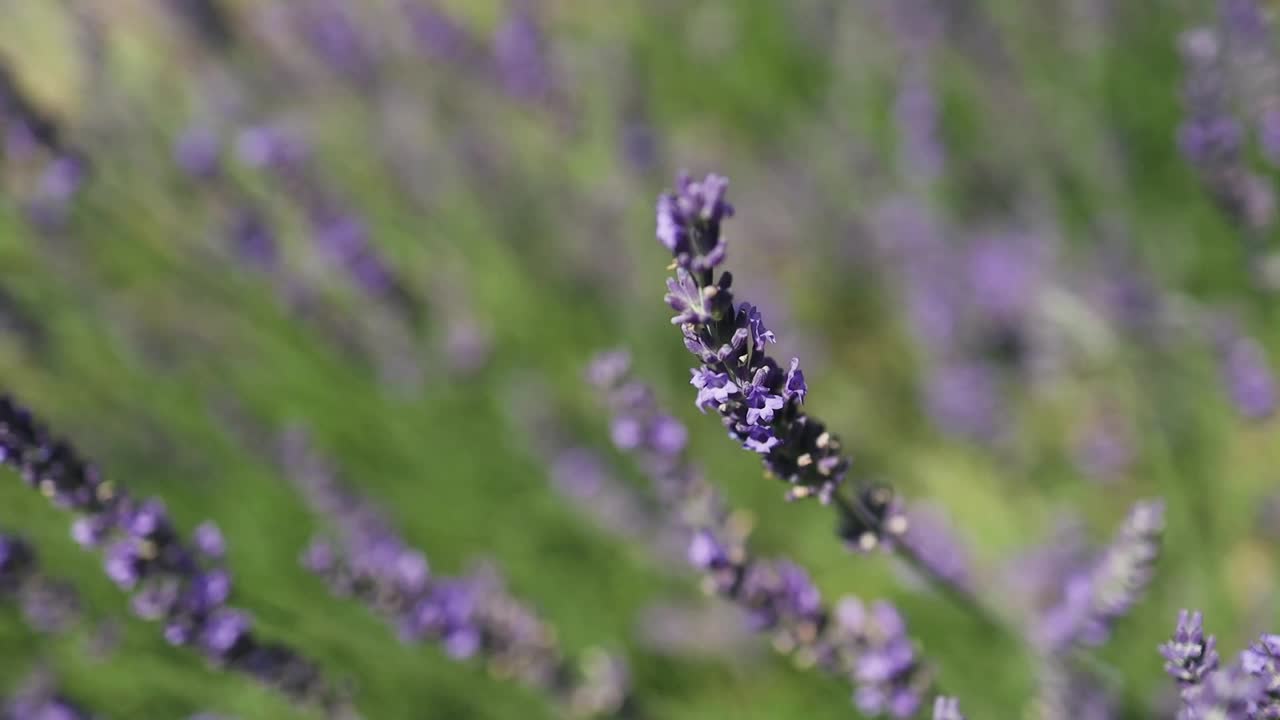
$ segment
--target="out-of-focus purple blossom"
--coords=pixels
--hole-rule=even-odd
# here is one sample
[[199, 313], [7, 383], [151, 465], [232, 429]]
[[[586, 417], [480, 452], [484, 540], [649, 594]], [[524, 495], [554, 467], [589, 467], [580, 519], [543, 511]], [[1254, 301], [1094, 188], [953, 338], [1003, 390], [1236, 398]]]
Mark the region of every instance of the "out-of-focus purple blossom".
[[237, 155], [245, 165], [269, 172], [279, 183], [291, 201], [306, 217], [315, 246], [332, 264], [347, 274], [354, 285], [367, 295], [390, 302], [415, 325], [421, 312], [418, 300], [371, 240], [364, 220], [344, 204], [326, 184], [311, 161], [309, 148], [301, 137], [281, 127], [260, 125], [242, 130], [237, 143]]
[[932, 720], [966, 720], [965, 716], [960, 712], [959, 701], [955, 698], [940, 696], [935, 699], [933, 710]]
[[[683, 549], [683, 538], [672, 538], [657, 518], [650, 502], [614, 472], [605, 459], [570, 435], [546, 388], [535, 380], [519, 381], [508, 393], [511, 423], [527, 433], [531, 450], [549, 469], [552, 487], [571, 503], [573, 507], [602, 528], [630, 541], [639, 542], [653, 549], [663, 568], [670, 567], [669, 560], [677, 560]], [[593, 365], [593, 369], [609, 378], [616, 367], [604, 362]], [[620, 356], [621, 367], [625, 373], [627, 359]]]
[[1001, 406], [997, 379], [989, 366], [973, 363], [946, 363], [931, 369], [926, 388], [926, 405], [933, 420], [944, 432], [958, 437], [985, 442], [990, 442], [999, 436], [1002, 427]]
[[1240, 333], [1233, 323], [1223, 320], [1214, 329], [1214, 339], [1219, 361], [1221, 376], [1233, 404], [1243, 418], [1253, 421], [1264, 421], [1275, 415], [1277, 400], [1276, 381], [1264, 349], [1259, 342]]
[[1037, 716], [1049, 720], [1117, 720], [1115, 698], [1103, 683], [1103, 678], [1099, 675], [1089, 671], [1069, 657], [1050, 656], [1041, 658], [1039, 670], [1040, 684], [1036, 705], [1038, 712]]
[[222, 149], [222, 142], [215, 130], [204, 125], [193, 125], [184, 131], [178, 138], [174, 146], [174, 159], [179, 168], [193, 177], [206, 179], [217, 175], [221, 171]]
[[1244, 670], [1241, 664], [1232, 664], [1207, 676], [1188, 697], [1184, 695], [1185, 705], [1179, 717], [1191, 720], [1209, 719], [1218, 720], [1254, 720], [1275, 716], [1270, 714], [1258, 715], [1259, 706], [1268, 702], [1265, 686], [1262, 680]]
[[34, 196], [29, 200], [28, 213], [32, 221], [38, 226], [45, 229], [54, 229], [64, 225], [70, 214], [75, 197], [88, 178], [88, 166], [84, 157], [76, 153], [65, 153], [54, 158], [47, 164], [38, 177]]
[[703, 658], [750, 657], [760, 649], [753, 636], [743, 632], [745, 621], [732, 605], [690, 605], [661, 603], [645, 607], [638, 621], [638, 639], [648, 649], [664, 655]]
[[1112, 480], [1123, 475], [1128, 471], [1134, 460], [1133, 433], [1128, 424], [1114, 412], [1103, 412], [1088, 421], [1077, 435], [1073, 452], [1075, 464], [1081, 473], [1092, 479], [1103, 481]]
[[0, 398], [0, 461], [16, 470], [28, 485], [38, 489], [58, 506], [81, 513], [73, 529], [77, 541], [89, 547], [105, 547], [104, 568], [110, 579], [122, 589], [137, 592], [133, 606], [141, 616], [163, 621], [165, 638], [178, 645], [193, 644], [214, 662], [250, 676], [297, 699], [317, 702], [334, 709], [344, 701], [324, 682], [316, 665], [296, 652], [282, 646], [264, 645], [247, 631], [231, 646], [216, 642], [226, 636], [209, 632], [212, 622], [232, 611], [223, 605], [229, 593], [229, 577], [208, 565], [210, 559], [181, 537], [158, 499], [139, 501], [114, 484], [106, 481], [66, 442], [51, 435], [27, 410], [7, 396]]
[[856, 639], [854, 645], [857, 649], [852, 660], [852, 674], [858, 686], [854, 696], [855, 704], [862, 713], [873, 716], [888, 715], [895, 718], [913, 718], [921, 706], [930, 680], [927, 673], [923, 672], [914, 644], [905, 632], [905, 625], [897, 610], [887, 603], [879, 602], [868, 607], [854, 597], [841, 600], [835, 611], [833, 635], [838, 638]]
[[640, 499], [610, 473], [604, 461], [594, 453], [582, 447], [567, 447], [555, 452], [551, 465], [551, 476], [556, 488], [574, 501], [576, 505], [596, 519], [599, 524], [627, 538], [638, 540], [652, 536], [654, 521], [644, 509]]
[[364, 30], [358, 25], [356, 9], [345, 0], [311, 0], [303, 3], [292, 3], [287, 12], [295, 30], [313, 54], [323, 62], [333, 73], [361, 91], [368, 91], [376, 84], [378, 59], [373, 46], [364, 35]]
[[451, 370], [462, 375], [470, 375], [482, 369], [492, 356], [494, 341], [491, 331], [465, 312], [451, 312], [445, 339], [445, 354]]
[[479, 41], [459, 22], [443, 10], [432, 0], [402, 0], [400, 6], [416, 45], [424, 54], [434, 60], [462, 66], [479, 55]]
[[1248, 168], [1245, 158], [1245, 129], [1233, 113], [1230, 86], [1224, 66], [1222, 42], [1212, 29], [1203, 28], [1184, 33], [1180, 44], [1186, 75], [1184, 90], [1185, 119], [1179, 130], [1179, 143], [1183, 152], [1196, 167], [1205, 185], [1225, 211], [1245, 230], [1257, 232], [1271, 227], [1275, 219], [1276, 204], [1274, 191], [1266, 180]]
[[988, 323], [1016, 323], [1025, 316], [1036, 301], [1036, 294], [1043, 280], [1045, 259], [1043, 245], [1031, 234], [1010, 233], [986, 235], [975, 240], [968, 249], [968, 272], [970, 289], [973, 294], [973, 306]]
[[910, 548], [914, 557], [921, 563], [927, 566], [934, 577], [941, 578], [954, 587], [972, 589], [972, 566], [967, 544], [958, 537], [947, 516], [939, 507], [923, 504], [912, 504], [904, 512], [907, 528], [898, 541]]
[[945, 147], [940, 138], [938, 103], [931, 86], [931, 77], [926, 63], [921, 61], [907, 62], [900, 76], [898, 91], [894, 108], [895, 120], [900, 138], [899, 169], [914, 186], [925, 188], [936, 182], [943, 171], [946, 160]]
[[526, 102], [537, 102], [549, 99], [554, 89], [555, 78], [548, 54], [547, 43], [537, 18], [534, 0], [510, 0], [506, 17], [497, 29], [493, 38], [493, 57], [496, 71], [503, 86], [513, 98]]
[[615, 660], [589, 656], [580, 664], [562, 653], [549, 626], [505, 589], [495, 569], [484, 565], [457, 579], [432, 575], [423, 554], [407, 545], [378, 510], [343, 484], [327, 461], [318, 454], [304, 433], [296, 428], [281, 438], [280, 459], [292, 480], [315, 510], [330, 520], [337, 534], [336, 541], [316, 540], [303, 555], [302, 564], [325, 580], [335, 594], [359, 600], [396, 628], [403, 642], [436, 642], [448, 656], [460, 660], [480, 656], [499, 676], [512, 677], [529, 686], [547, 693], [576, 717], [614, 716], [628, 706], [630, 691], [626, 674]]
[[1275, 698], [1273, 710], [1280, 710], [1280, 635], [1272, 634], [1264, 634], [1254, 643], [1242, 652], [1240, 660], [1242, 668], [1248, 673], [1262, 680], [1267, 693]]
[[1221, 0], [1218, 4], [1219, 26], [1229, 83], [1233, 95], [1238, 98], [1245, 116], [1253, 125], [1264, 156], [1274, 164], [1280, 159], [1277, 131], [1280, 120], [1280, 61], [1276, 49], [1276, 37], [1271, 17], [1257, 0]]
[[1072, 571], [1064, 581], [1061, 600], [1041, 618], [1036, 634], [1036, 642], [1049, 652], [1057, 654], [1075, 645], [1098, 646], [1108, 639], [1115, 622], [1126, 615], [1141, 597], [1150, 582], [1158, 555], [1164, 526], [1162, 501], [1143, 501], [1135, 504], [1122, 524], [1115, 538], [1086, 569]]

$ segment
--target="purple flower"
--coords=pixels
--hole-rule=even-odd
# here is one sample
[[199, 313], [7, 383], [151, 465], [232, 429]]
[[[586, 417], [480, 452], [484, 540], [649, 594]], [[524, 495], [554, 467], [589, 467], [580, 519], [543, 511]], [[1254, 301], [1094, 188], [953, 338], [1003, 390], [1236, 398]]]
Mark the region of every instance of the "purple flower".
[[[194, 638], [213, 638], [227, 631], [213, 626], [214, 620], [245, 616], [224, 606], [229, 592], [230, 577], [221, 569], [206, 566], [209, 559], [181, 536], [169, 519], [162, 502], [155, 498], [139, 501], [103, 478], [65, 442], [52, 436], [31, 414], [8, 397], [0, 397], [0, 460], [17, 470], [26, 482], [52, 499], [56, 504], [84, 513], [73, 534], [84, 546], [104, 547], [104, 568], [109, 578], [122, 589], [138, 591], [131, 604], [141, 617], [163, 621], [165, 638], [173, 644], [187, 644]], [[223, 658], [230, 669], [249, 673], [300, 700], [317, 701], [330, 706], [339, 701], [338, 695], [323, 681], [316, 666], [289, 648], [263, 645], [245, 628], [236, 644], [238, 654]], [[280, 684], [279, 679], [291, 678], [287, 687]]]
[[663, 414], [653, 418], [648, 429], [648, 443], [659, 455], [677, 456], [683, 452], [687, 445], [688, 439], [688, 432], [684, 425], [671, 416]]
[[935, 423], [947, 434], [990, 443], [999, 435], [1001, 425], [999, 392], [996, 380], [988, 366], [964, 363], [960, 364], [945, 364], [932, 370], [926, 390], [926, 404]]
[[907, 528], [899, 541], [910, 548], [919, 562], [929, 568], [932, 575], [946, 579], [949, 584], [962, 588], [971, 587], [972, 575], [971, 564], [967, 546], [958, 536], [941, 508], [926, 505], [914, 504], [905, 511]]
[[789, 366], [783, 391], [784, 396], [787, 401], [794, 399], [797, 403], [803, 403], [808, 390], [803, 373], [799, 367], [799, 362], [798, 358], [792, 358]]
[[1248, 420], [1259, 421], [1268, 419], [1275, 413], [1277, 402], [1276, 382], [1264, 349], [1256, 340], [1237, 333], [1229, 323], [1224, 322], [1217, 331], [1217, 343], [1221, 366], [1221, 373], [1231, 399], [1238, 412]]
[[[1280, 635], [1270, 634], [1264, 634], [1254, 643], [1241, 654], [1240, 661], [1242, 669], [1249, 674], [1259, 678], [1263, 681], [1266, 692], [1273, 695], [1280, 694]], [[1277, 706], [1273, 709], [1280, 710], [1280, 700], [1275, 700]]]
[[1154, 564], [1158, 556], [1163, 532], [1163, 503], [1157, 500], [1137, 502], [1131, 509], [1116, 536], [1087, 571], [1073, 574], [1067, 582], [1062, 602], [1047, 615], [1042, 625], [1040, 641], [1051, 651], [1062, 651], [1075, 644], [1100, 645], [1109, 637], [1112, 625], [1127, 614], [1142, 596], [1151, 580]]
[[746, 423], [751, 426], [767, 425], [773, 422], [775, 412], [780, 410], [787, 404], [782, 396], [771, 394], [767, 387], [753, 382], [751, 385], [747, 386], [744, 396], [747, 408], [746, 417]]
[[688, 552], [689, 563], [696, 568], [704, 570], [722, 567], [728, 563], [726, 550], [710, 531], [701, 530], [694, 533], [690, 542]]
[[955, 698], [940, 696], [935, 699], [932, 716], [932, 720], [966, 720], [964, 715], [960, 712], [959, 705], [959, 701]]
[[718, 266], [725, 258], [726, 246], [720, 231], [720, 222], [733, 215], [734, 208], [724, 200], [729, 182], [723, 176], [709, 175], [702, 181], [695, 181], [686, 174], [681, 174], [677, 181], [677, 191], [660, 196], [657, 207], [657, 238], [674, 256], [679, 267], [691, 272], [703, 272]]
[[215, 523], [208, 521], [197, 526], [193, 534], [194, 545], [199, 552], [210, 559], [221, 559], [225, 552], [225, 540], [219, 528]]
[[748, 303], [744, 303], [739, 307], [738, 314], [746, 316], [746, 321], [756, 352], [763, 352], [767, 344], [776, 341], [775, 334], [764, 326], [761, 314], [757, 307]]
[[214, 659], [226, 659], [237, 646], [245, 640], [251, 628], [251, 622], [245, 613], [229, 610], [219, 610], [210, 618], [201, 635], [201, 645]]
[[493, 50], [495, 65], [506, 91], [515, 99], [526, 102], [535, 102], [547, 99], [552, 94], [554, 79], [546, 48], [546, 42], [532, 7], [532, 0], [515, 0], [509, 9], [507, 19], [498, 27], [493, 39]]
[[216, 132], [204, 125], [195, 125], [184, 131], [175, 143], [174, 156], [177, 165], [185, 172], [194, 177], [203, 179], [216, 176], [220, 170], [222, 146], [221, 141]]
[[1197, 720], [1201, 718], [1217, 720], [1256, 720], [1263, 717], [1276, 717], [1271, 714], [1261, 715], [1255, 714], [1260, 705], [1268, 702], [1263, 681], [1245, 670], [1241, 664], [1235, 664], [1209, 674], [1195, 692], [1184, 695], [1185, 704], [1183, 717]]
[[476, 56], [478, 42], [464, 27], [429, 0], [403, 0], [401, 6], [417, 46], [421, 51], [435, 60], [463, 64], [467, 59]]
[[699, 390], [694, 404], [705, 413], [708, 408], [715, 409], [729, 401], [729, 396], [739, 393], [739, 389], [727, 373], [720, 373], [704, 367], [691, 370], [692, 377], [690, 384]]
[[556, 644], [552, 630], [534, 613], [506, 591], [495, 570], [482, 566], [457, 579], [431, 575], [425, 555], [409, 547], [377, 509], [340, 482], [333, 467], [313, 449], [303, 432], [292, 431], [282, 439], [282, 455], [289, 474], [313, 508], [328, 518], [339, 536], [334, 543], [316, 541], [304, 555], [302, 564], [321, 577], [335, 594], [357, 600], [384, 618], [405, 643], [435, 642], [448, 656], [460, 660], [479, 656], [492, 666], [507, 668], [524, 684], [544, 692], [565, 703], [581, 695], [594, 697], [588, 705], [589, 714], [609, 714], [625, 701], [626, 690], [612, 686], [607, 693]]
[[1216, 650], [1216, 640], [1214, 636], [1205, 636], [1203, 630], [1203, 620], [1202, 613], [1198, 611], [1191, 613], [1184, 609], [1180, 611], [1175, 632], [1170, 641], [1160, 646], [1159, 651], [1166, 661], [1165, 666], [1166, 672], [1183, 686], [1199, 684], [1207, 674], [1217, 671], [1219, 664], [1219, 656]]

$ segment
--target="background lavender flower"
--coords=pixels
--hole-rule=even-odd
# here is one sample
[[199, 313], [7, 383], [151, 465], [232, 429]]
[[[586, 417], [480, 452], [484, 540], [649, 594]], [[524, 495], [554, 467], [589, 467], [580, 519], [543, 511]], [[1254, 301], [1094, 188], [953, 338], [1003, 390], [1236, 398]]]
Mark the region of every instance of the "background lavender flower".
[[531, 609], [508, 592], [494, 567], [484, 564], [456, 578], [437, 576], [430, 571], [424, 554], [408, 546], [376, 508], [340, 483], [335, 470], [317, 453], [302, 430], [293, 429], [281, 437], [281, 460], [293, 481], [316, 511], [327, 517], [336, 531], [336, 542], [317, 537], [302, 555], [302, 565], [326, 581], [333, 593], [358, 600], [393, 625], [403, 643], [437, 642], [451, 658], [463, 660], [479, 656], [498, 677], [510, 677], [548, 694], [574, 717], [616, 716], [630, 711], [630, 679], [621, 661], [595, 650], [575, 659], [562, 654], [554, 630]]
[[[213, 560], [185, 542], [168, 517], [163, 503], [154, 498], [136, 502], [124, 489], [104, 480], [67, 442], [51, 435], [28, 411], [6, 396], [0, 398], [0, 461], [17, 471], [28, 485], [38, 489], [59, 507], [81, 513], [73, 525], [73, 536], [81, 545], [103, 550], [105, 573], [122, 590], [133, 592], [133, 611], [143, 619], [164, 621], [164, 637], [173, 645], [196, 647], [214, 664], [244, 673], [297, 699], [316, 702], [332, 710], [338, 707], [342, 700], [326, 685], [315, 664], [284, 645], [265, 644], [252, 634], [247, 614], [226, 607], [230, 591], [230, 578], [226, 571], [211, 565]], [[201, 547], [212, 547], [207, 527], [202, 532]]]
[[1214, 338], [1219, 360], [1221, 376], [1231, 401], [1242, 417], [1254, 421], [1266, 420], [1275, 413], [1277, 394], [1275, 379], [1264, 349], [1256, 340], [1240, 334], [1233, 323], [1223, 320], [1214, 329]]
[[1052, 653], [1062, 652], [1073, 644], [1101, 645], [1110, 635], [1112, 625], [1127, 614], [1141, 597], [1151, 579], [1163, 530], [1163, 503], [1159, 501], [1142, 501], [1133, 506], [1112, 542], [1085, 571], [1078, 571], [1066, 577], [1061, 602], [1043, 617], [1038, 641]]
[[935, 699], [932, 720], [965, 720], [965, 716], [960, 712], [958, 699], [940, 696]]

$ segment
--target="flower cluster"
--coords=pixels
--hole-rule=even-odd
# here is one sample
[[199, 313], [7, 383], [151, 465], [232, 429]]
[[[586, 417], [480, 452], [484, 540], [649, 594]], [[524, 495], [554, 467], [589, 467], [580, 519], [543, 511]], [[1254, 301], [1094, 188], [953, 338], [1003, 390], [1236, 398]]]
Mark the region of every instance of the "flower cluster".
[[965, 716], [960, 712], [958, 700], [954, 698], [940, 696], [935, 699], [932, 720], [965, 720]]
[[1179, 130], [1179, 141], [1183, 152], [1200, 173], [1203, 182], [1223, 210], [1246, 232], [1264, 232], [1275, 223], [1275, 195], [1267, 180], [1248, 166], [1246, 128], [1232, 111], [1237, 100], [1233, 91], [1233, 74], [1228, 71], [1229, 60], [1224, 45], [1224, 35], [1233, 28], [1239, 28], [1239, 23], [1228, 23], [1221, 31], [1206, 27], [1190, 31], [1182, 37], [1180, 48], [1186, 73], [1184, 100], [1187, 116]]
[[1221, 668], [1214, 636], [1204, 634], [1202, 613], [1190, 613], [1184, 609], [1179, 614], [1176, 629], [1170, 641], [1160, 646], [1159, 651], [1166, 661], [1164, 670], [1178, 683], [1182, 704], [1178, 720], [1198, 720], [1202, 718], [1219, 718], [1223, 720], [1265, 720], [1280, 717], [1280, 635], [1264, 634], [1240, 654], [1236, 662]]
[[1198, 686], [1207, 675], [1218, 669], [1220, 659], [1216, 649], [1216, 638], [1211, 635], [1206, 637], [1203, 630], [1203, 615], [1198, 611], [1191, 613], [1184, 609], [1180, 612], [1175, 632], [1170, 641], [1160, 646], [1159, 650], [1166, 661], [1165, 671], [1183, 687]]
[[746, 545], [746, 532], [686, 455], [687, 431], [679, 421], [659, 409], [649, 387], [629, 377], [629, 357], [620, 351], [600, 354], [590, 367], [588, 377], [604, 393], [612, 413], [611, 434], [617, 449], [635, 455], [651, 481], [662, 508], [681, 523], [689, 535], [688, 562], [703, 573], [705, 588], [742, 608], [753, 631], [770, 633], [778, 650], [792, 655], [801, 666], [816, 665], [837, 676], [847, 677], [855, 687], [855, 702], [864, 714], [912, 717], [921, 706], [931, 681], [896, 609], [884, 602], [867, 607], [855, 597], [844, 598], [833, 613], [803, 567], [787, 559], [763, 559], [752, 556]]
[[1114, 623], [1128, 613], [1145, 591], [1152, 577], [1154, 564], [1158, 556], [1163, 530], [1163, 504], [1158, 501], [1142, 501], [1133, 506], [1114, 539], [1094, 561], [1069, 574], [1065, 581], [1060, 602], [1041, 619], [1036, 637], [1043, 649], [1051, 653], [1060, 653], [1077, 644], [1097, 646], [1105, 642]]
[[247, 166], [269, 172], [290, 199], [306, 217], [316, 249], [337, 267], [349, 274], [352, 283], [368, 296], [388, 301], [412, 322], [416, 322], [420, 312], [419, 302], [373, 243], [364, 220], [344, 204], [322, 180], [311, 160], [310, 149], [301, 137], [281, 127], [261, 125], [242, 130], [237, 141], [238, 158]]
[[405, 643], [435, 642], [456, 660], [482, 657], [493, 672], [549, 694], [575, 717], [622, 716], [631, 709], [629, 679], [624, 663], [600, 651], [587, 652], [582, 658], [567, 658], [558, 645], [553, 628], [506, 590], [495, 569], [485, 565], [456, 578], [433, 575], [423, 554], [407, 545], [377, 509], [344, 486], [329, 463], [316, 452], [305, 434], [295, 429], [281, 438], [281, 461], [314, 509], [333, 523], [336, 539], [317, 538], [303, 554], [302, 563], [310, 571], [321, 577], [335, 594], [359, 600], [394, 626]]
[[165, 639], [175, 645], [196, 647], [217, 665], [242, 672], [299, 700], [315, 701], [336, 709], [340, 699], [323, 681], [317, 666], [287, 646], [264, 643], [252, 633], [250, 616], [227, 605], [231, 589], [230, 575], [219, 565], [224, 549], [223, 537], [210, 522], [197, 528], [192, 542], [186, 542], [169, 517], [162, 502], [156, 499], [138, 500], [100, 475], [67, 441], [55, 437], [11, 397], [0, 397], [0, 461], [16, 470], [26, 482], [63, 508], [80, 513], [71, 530], [74, 538], [81, 546], [103, 550], [106, 575], [121, 589], [132, 593], [133, 612], [145, 619], [163, 622]]
[[[809, 392], [797, 358], [783, 366], [766, 353], [767, 346], [777, 339], [765, 326], [759, 310], [752, 304], [734, 302], [731, 273], [715, 271], [726, 259], [727, 245], [721, 225], [734, 211], [725, 198], [728, 180], [713, 174], [698, 182], [682, 174], [675, 192], [662, 195], [657, 204], [657, 238], [673, 256], [676, 276], [668, 280], [667, 302], [677, 313], [672, 322], [681, 327], [687, 349], [702, 363], [692, 371], [691, 383], [697, 390], [697, 408], [717, 411], [730, 435], [748, 449], [762, 455], [766, 470], [789, 485], [788, 498], [816, 497], [830, 503], [850, 467], [838, 438], [800, 408]], [[874, 545], [886, 528], [906, 529], [886, 488], [863, 488], [844, 518], [843, 536], [862, 545]]]
[[0, 143], [0, 158], [28, 161], [43, 157], [33, 165], [39, 168], [34, 184], [34, 193], [28, 200], [28, 215], [35, 225], [45, 229], [57, 228], [64, 222], [73, 201], [88, 177], [89, 165], [86, 156], [67, 141], [63, 127], [25, 92], [6, 63], [0, 62], [0, 130], [4, 131]]
[[1233, 405], [1243, 419], [1258, 422], [1266, 420], [1275, 415], [1277, 404], [1280, 400], [1275, 377], [1264, 349], [1258, 341], [1241, 333], [1234, 322], [1222, 318], [1212, 329], [1213, 340], [1218, 357], [1222, 381]]

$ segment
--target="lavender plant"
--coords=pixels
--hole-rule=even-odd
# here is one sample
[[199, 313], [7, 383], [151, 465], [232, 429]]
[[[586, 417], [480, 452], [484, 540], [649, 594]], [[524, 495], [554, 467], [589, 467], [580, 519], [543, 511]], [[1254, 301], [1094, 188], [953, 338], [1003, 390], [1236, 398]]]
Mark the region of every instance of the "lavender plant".
[[299, 701], [317, 704], [335, 715], [343, 711], [344, 699], [323, 677], [317, 665], [287, 645], [265, 642], [253, 633], [250, 615], [229, 605], [232, 578], [220, 564], [225, 548], [221, 532], [211, 523], [200, 526], [187, 541], [172, 522], [159, 498], [135, 499], [125, 489], [104, 478], [67, 441], [51, 434], [32, 414], [7, 395], [0, 398], [0, 461], [19, 473], [26, 484], [49, 498], [58, 507], [79, 514], [72, 527], [72, 535], [81, 546], [103, 550], [105, 574], [122, 590], [132, 593], [132, 610], [141, 618], [164, 623], [164, 638], [173, 645], [196, 648], [216, 666], [244, 674]]
[[746, 532], [686, 455], [687, 430], [679, 421], [659, 410], [648, 387], [629, 377], [629, 358], [618, 351], [598, 355], [587, 374], [605, 394], [613, 415], [611, 423], [614, 446], [637, 457], [666, 513], [679, 521], [688, 536], [688, 562], [704, 574], [704, 588], [743, 608], [753, 631], [772, 634], [774, 646], [801, 666], [816, 666], [833, 675], [852, 680], [855, 702], [862, 713], [903, 718], [915, 716], [932, 681], [932, 673], [923, 662], [898, 610], [885, 601], [868, 606], [856, 597], [844, 597], [834, 606], [827, 606], [804, 568], [788, 558], [766, 559], [755, 557], [747, 549]]
[[316, 511], [331, 521], [336, 532], [336, 541], [317, 538], [302, 555], [303, 566], [323, 579], [335, 594], [360, 601], [395, 627], [402, 643], [436, 642], [453, 659], [482, 658], [494, 676], [512, 678], [551, 697], [568, 714], [575, 717], [631, 717], [638, 711], [631, 697], [627, 669], [620, 659], [594, 648], [576, 658], [566, 655], [558, 644], [554, 630], [531, 609], [508, 592], [493, 566], [481, 566], [455, 579], [430, 573], [425, 555], [409, 546], [374, 507], [342, 485], [327, 462], [316, 452], [303, 432], [294, 430], [281, 438], [281, 459], [291, 478]]
[[[686, 347], [702, 363], [692, 370], [691, 383], [698, 391], [695, 405], [702, 411], [715, 410], [731, 437], [762, 458], [767, 474], [788, 484], [787, 499], [815, 497], [838, 508], [840, 523], [837, 533], [849, 546], [866, 551], [905, 535], [908, 525], [901, 502], [887, 486], [862, 481], [848, 493], [841, 490], [849, 465], [841, 440], [801, 408], [808, 390], [798, 359], [792, 358], [785, 368], [765, 352], [775, 337], [765, 326], [757, 308], [749, 303], [734, 304], [731, 273], [716, 271], [726, 258], [727, 242], [720, 225], [735, 212], [725, 198], [728, 180], [713, 174], [698, 183], [681, 174], [675, 192], [661, 195], [657, 208], [657, 239], [673, 254], [676, 276], [667, 280], [666, 302], [678, 313], [671, 322], [681, 328]], [[937, 574], [937, 568], [919, 557], [910, 544], [888, 542], [899, 554], [967, 608], [998, 627], [975, 597]]]
[[1158, 648], [1165, 661], [1165, 671], [1177, 682], [1181, 700], [1179, 719], [1263, 720], [1280, 716], [1280, 635], [1263, 634], [1257, 641], [1241, 652], [1235, 662], [1221, 667], [1214, 636], [1204, 634], [1202, 614], [1198, 611], [1191, 613], [1184, 609], [1179, 614], [1175, 632], [1169, 641]]

